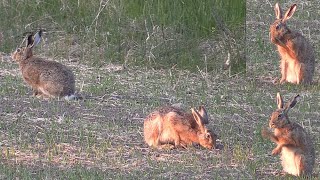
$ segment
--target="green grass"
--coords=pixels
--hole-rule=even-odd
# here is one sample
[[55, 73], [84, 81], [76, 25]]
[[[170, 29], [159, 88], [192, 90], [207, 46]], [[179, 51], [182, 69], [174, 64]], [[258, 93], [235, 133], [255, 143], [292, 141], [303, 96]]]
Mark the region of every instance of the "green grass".
[[[281, 92], [286, 100], [299, 92], [301, 96], [298, 103], [290, 112], [290, 119], [301, 124], [313, 138], [317, 153], [313, 179], [317, 179], [319, 175], [319, 115], [320, 87], [318, 81], [311, 86], [275, 85], [271, 83], [272, 79], [279, 76], [278, 61], [279, 57], [268, 37], [268, 26], [273, 20], [268, 16], [273, 13], [273, 9], [267, 1], [247, 1], [247, 33], [245, 37], [241, 28], [244, 17], [241, 1], [202, 1], [194, 5], [195, 1], [155, 1], [110, 1], [94, 21], [101, 7], [98, 1], [53, 1], [38, 1], [40, 5], [37, 12], [33, 11], [36, 1], [28, 3], [22, 0], [0, 2], [0, 15], [4, 18], [0, 23], [1, 31], [5, 36], [0, 45], [0, 51], [4, 53], [0, 61], [0, 179], [96, 179], [186, 179], [293, 179], [293, 177], [280, 175], [281, 171], [279, 156], [270, 156], [275, 144], [262, 138], [260, 132], [262, 127], [267, 126], [270, 115], [276, 107], [275, 96], [277, 92]], [[185, 149], [159, 150], [147, 147], [143, 139], [143, 119], [158, 106], [182, 103], [187, 110], [201, 104], [205, 105], [210, 116], [210, 127], [219, 137], [218, 141], [219, 149], [209, 150], [197, 147]], [[23, 82], [17, 65], [6, 57], [21, 41], [20, 33], [39, 27], [46, 28], [45, 41], [36, 49], [36, 55], [46, 57], [60, 62], [71, 68], [76, 75], [76, 87], [78, 92], [85, 97], [83, 101], [41, 100], [32, 97], [31, 89]], [[319, 53], [317, 41], [320, 37], [316, 36], [318, 28], [312, 22], [320, 16], [315, 13], [319, 3], [314, 1], [308, 3], [304, 2], [304, 11], [298, 11], [289, 26], [303, 28], [297, 20], [304, 19], [314, 37], [311, 41]], [[225, 72], [220, 70], [228, 51], [235, 57], [239, 51], [246, 51], [247, 65], [247, 75], [242, 75]], [[226, 40], [224, 34], [228, 32], [215, 27], [218, 18], [223, 22], [236, 42]], [[212, 16], [212, 3], [221, 17]], [[315, 18], [308, 19], [308, 12]], [[318, 64], [316, 74], [320, 74]]]
[[[24, 94], [16, 94], [10, 99], [1, 99], [2, 106], [0, 116], [2, 120], [0, 124], [3, 162], [0, 171], [6, 178], [17, 177], [27, 178], [33, 176], [37, 178], [51, 177], [56, 176], [63, 179], [84, 178], [114, 178], [118, 179], [127, 178], [179, 178], [188, 177], [208, 179], [212, 177], [237, 178], [265, 178], [271, 176], [277, 177], [281, 169], [279, 158], [269, 156], [274, 144], [261, 138], [260, 131], [261, 127], [267, 125], [270, 114], [275, 108], [274, 96], [278, 90], [265, 83], [257, 81], [247, 82], [248, 78], [240, 77], [229, 78], [225, 75], [206, 74], [206, 79], [198, 73], [190, 73], [189, 71], [155, 70], [146, 69], [142, 71], [138, 69], [128, 69], [115, 73], [110, 73], [107, 79], [113, 79], [101, 84], [97, 94], [91, 94], [91, 88], [94, 78], [105, 74], [105, 69], [96, 69], [95, 73], [77, 74], [78, 79], [88, 79], [83, 88], [83, 95], [89, 94], [85, 101], [74, 102], [56, 101], [40, 101]], [[144, 117], [158, 106], [173, 103], [183, 102], [187, 109], [201, 104], [205, 104], [210, 115], [210, 126], [219, 136], [219, 143], [225, 148], [211, 151], [200, 148], [165, 150], [157, 150], [147, 147], [143, 140], [142, 130]], [[318, 101], [317, 91], [312, 91], [313, 85], [302, 97], [297, 105], [290, 114], [295, 122], [300, 118], [305, 127], [315, 137], [315, 142], [320, 142], [316, 135], [318, 131], [316, 121], [309, 124], [309, 120], [318, 117], [318, 113], [309, 105]], [[15, 84], [24, 84], [19, 78], [17, 83], [7, 84], [7, 86], [15, 87]], [[299, 86], [294, 89], [299, 92], [304, 88]], [[283, 91], [286, 100], [291, 96]], [[29, 92], [26, 86], [21, 88]], [[244, 87], [235, 84], [246, 84]], [[263, 96], [260, 94], [264, 88]], [[11, 108], [9, 112], [4, 110]], [[121, 87], [121, 89], [111, 87]]]
[[[57, 0], [27, 2], [26, 0], [17, 0], [0, 3], [2, 21], [0, 23], [0, 32], [3, 32], [4, 41], [0, 45], [0, 50], [9, 53], [22, 42], [22, 34], [27, 31], [33, 31], [38, 28], [43, 28], [47, 30], [45, 37], [47, 41], [42, 44], [43, 48], [39, 50], [51, 57], [57, 57], [69, 59], [75, 57], [80, 57], [79, 61], [97, 67], [110, 63], [124, 64], [126, 66], [147, 66], [155, 68], [166, 68], [175, 67], [197, 71], [197, 65], [202, 69], [206, 67], [210, 71], [220, 71], [227, 53], [219, 53], [217, 48], [228, 49], [224, 38], [220, 38], [223, 32], [216, 24], [216, 19], [222, 20], [223, 24], [231, 33], [237, 43], [244, 43], [245, 4], [243, 0], [237, 1], [206, 0], [200, 2], [193, 0], [176, 1], [166, 0], [152, 0], [148, 1], [138, 0], [128, 2], [123, 0], [97, 1], [55, 1]], [[237, 56], [232, 57], [232, 62], [236, 62], [234, 67], [241, 67], [233, 73], [244, 72], [246, 62], [238, 63]], [[72, 50], [71, 44], [80, 44]]]

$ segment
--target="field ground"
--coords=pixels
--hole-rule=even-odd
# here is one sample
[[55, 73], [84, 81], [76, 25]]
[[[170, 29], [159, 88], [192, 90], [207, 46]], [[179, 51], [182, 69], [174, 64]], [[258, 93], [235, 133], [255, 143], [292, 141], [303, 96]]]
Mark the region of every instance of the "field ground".
[[[72, 54], [72, 59], [57, 59], [74, 70], [77, 78], [76, 86], [79, 93], [84, 96], [84, 100], [67, 102], [62, 100], [43, 101], [32, 97], [32, 93], [22, 80], [17, 64], [11, 61], [7, 53], [3, 53], [0, 62], [0, 150], [2, 159], [0, 163], [0, 179], [20, 178], [25, 179], [37, 178], [42, 179], [123, 179], [127, 178], [154, 179], [278, 179], [293, 177], [281, 175], [281, 167], [279, 157], [270, 155], [275, 145], [269, 141], [262, 138], [260, 132], [262, 127], [267, 125], [270, 114], [276, 107], [275, 98], [276, 92], [281, 92], [286, 100], [298, 93], [302, 96], [297, 105], [290, 113], [291, 120], [300, 123], [313, 138], [317, 153], [313, 179], [318, 179], [320, 170], [319, 150], [320, 146], [320, 115], [318, 111], [320, 106], [319, 63], [316, 64], [315, 82], [312, 86], [276, 85], [272, 84], [272, 80], [280, 75], [278, 68], [278, 56], [273, 45], [269, 42], [268, 33], [269, 25], [273, 20], [273, 5], [266, 1], [247, 0], [247, 74], [230, 77], [226, 71], [216, 70], [207, 72], [203, 67], [193, 72], [174, 68], [158, 69], [122, 66], [111, 63], [96, 67], [81, 63], [78, 56]], [[219, 137], [219, 148], [211, 151], [197, 147], [187, 149], [159, 150], [148, 148], [143, 140], [143, 119], [154, 109], [160, 105], [181, 103], [188, 109], [202, 104], [206, 106], [211, 120], [209, 125]], [[320, 3], [316, 1], [301, 1], [298, 5], [298, 10], [290, 22], [290, 27], [300, 29], [310, 39], [319, 57], [320, 47], [319, 42], [320, 13], [317, 14]], [[44, 52], [51, 48], [42, 46]]]

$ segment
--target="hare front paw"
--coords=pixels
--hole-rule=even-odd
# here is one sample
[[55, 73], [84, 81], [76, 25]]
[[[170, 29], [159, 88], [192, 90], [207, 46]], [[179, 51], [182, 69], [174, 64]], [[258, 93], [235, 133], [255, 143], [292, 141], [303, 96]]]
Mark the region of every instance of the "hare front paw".
[[281, 149], [279, 148], [275, 148], [274, 150], [273, 148], [272, 155], [276, 155], [280, 153], [281, 151]]
[[261, 131], [261, 134], [263, 138], [267, 138], [271, 136], [270, 135], [272, 134], [272, 131], [271, 133], [269, 129], [268, 131], [268, 129], [264, 127]]
[[37, 97], [38, 95], [42, 94], [42, 92], [35, 89], [33, 89], [33, 96]]
[[282, 79], [278, 82], [281, 84], [283, 84], [287, 81], [286, 80], [285, 78], [280, 78]]

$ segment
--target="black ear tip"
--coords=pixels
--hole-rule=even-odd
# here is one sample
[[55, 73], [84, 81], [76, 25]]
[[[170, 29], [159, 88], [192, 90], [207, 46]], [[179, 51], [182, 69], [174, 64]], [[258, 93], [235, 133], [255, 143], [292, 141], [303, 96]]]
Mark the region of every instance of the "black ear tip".
[[38, 31], [38, 32], [41, 36], [44, 31], [45, 33], [45, 29], [40, 28]]
[[32, 44], [33, 44], [33, 35], [29, 35], [27, 39], [27, 46], [28, 46]]
[[28, 41], [32, 40], [33, 39], [33, 35], [31, 34], [29, 34], [28, 37]]

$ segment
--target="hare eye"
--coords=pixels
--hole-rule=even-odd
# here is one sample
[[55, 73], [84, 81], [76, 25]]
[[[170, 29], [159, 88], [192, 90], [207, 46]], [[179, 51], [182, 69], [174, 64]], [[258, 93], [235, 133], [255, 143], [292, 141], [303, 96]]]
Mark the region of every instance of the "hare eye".
[[280, 23], [276, 25], [276, 30], [279, 30], [281, 26], [281, 23]]
[[16, 51], [19, 53], [21, 50], [19, 47]]
[[205, 136], [206, 140], [207, 139], [211, 138], [211, 134], [209, 133], [208, 132]]
[[284, 115], [280, 114], [279, 113], [278, 118], [282, 118], [283, 116]]

